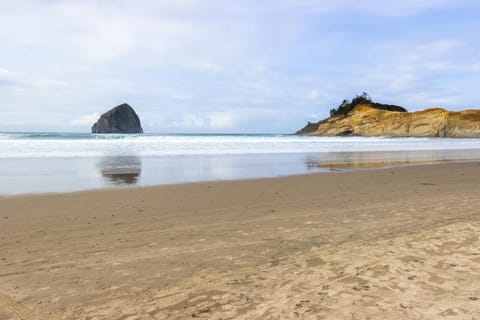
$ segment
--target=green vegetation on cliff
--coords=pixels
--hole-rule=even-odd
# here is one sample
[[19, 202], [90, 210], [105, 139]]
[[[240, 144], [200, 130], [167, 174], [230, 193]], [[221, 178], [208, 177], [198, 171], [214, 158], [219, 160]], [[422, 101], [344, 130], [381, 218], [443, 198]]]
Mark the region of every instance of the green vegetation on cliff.
[[337, 116], [345, 116], [359, 104], [368, 104], [372, 107], [376, 109], [390, 111], [403, 112], [407, 112], [407, 110], [401, 106], [384, 104], [373, 102], [368, 94], [364, 92], [360, 95], [358, 95], [354, 98], [353, 98], [351, 102], [347, 99], [343, 100], [343, 102], [336, 108], [332, 108], [330, 111], [330, 117]]

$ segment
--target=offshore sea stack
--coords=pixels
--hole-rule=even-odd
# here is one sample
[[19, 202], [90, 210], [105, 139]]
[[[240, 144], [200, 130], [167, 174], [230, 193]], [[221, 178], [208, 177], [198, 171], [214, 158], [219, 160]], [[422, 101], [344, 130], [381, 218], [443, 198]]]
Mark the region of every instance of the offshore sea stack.
[[302, 129], [295, 133], [301, 135], [326, 136], [377, 136], [400, 137], [480, 137], [480, 110], [469, 110], [454, 112], [439, 108], [433, 108], [415, 112], [406, 112], [406, 110], [388, 110], [377, 107], [378, 103], [371, 102], [367, 97], [367, 101], [363, 100], [359, 103], [348, 103], [348, 107], [339, 111], [344, 103], [337, 109], [331, 109], [331, 117], [316, 123], [309, 123]]
[[128, 104], [124, 103], [112, 109], [101, 115], [97, 122], [92, 126], [91, 131], [93, 133], [107, 133], [134, 134], [143, 133], [143, 131], [140, 120], [138, 116], [132, 107]]

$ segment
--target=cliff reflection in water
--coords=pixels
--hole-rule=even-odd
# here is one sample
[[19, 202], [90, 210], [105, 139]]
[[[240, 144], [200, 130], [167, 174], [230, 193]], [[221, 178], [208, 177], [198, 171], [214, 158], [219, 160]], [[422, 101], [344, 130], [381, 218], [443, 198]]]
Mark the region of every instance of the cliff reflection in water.
[[333, 170], [384, 167], [404, 165], [421, 164], [452, 161], [467, 161], [473, 159], [477, 159], [480, 154], [475, 150], [466, 150], [461, 149], [457, 150], [420, 150], [398, 151], [382, 151], [360, 152], [338, 152], [326, 153], [308, 157], [306, 163], [307, 168], [321, 168]]
[[140, 158], [135, 156], [113, 156], [109, 157], [106, 157], [101, 160], [98, 165], [100, 171], [102, 175], [107, 181], [108, 183], [120, 185], [123, 184], [136, 184], [141, 174], [142, 167], [142, 163]]

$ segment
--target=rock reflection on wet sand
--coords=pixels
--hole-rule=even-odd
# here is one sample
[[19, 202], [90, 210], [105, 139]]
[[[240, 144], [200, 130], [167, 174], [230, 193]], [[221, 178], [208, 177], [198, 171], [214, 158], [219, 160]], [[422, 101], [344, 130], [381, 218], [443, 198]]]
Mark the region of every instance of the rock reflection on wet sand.
[[113, 157], [114, 156], [101, 159], [98, 165], [100, 171], [102, 175], [108, 183], [120, 185], [125, 184], [136, 184], [141, 174], [142, 165], [141, 158], [134, 156], [121, 156]]

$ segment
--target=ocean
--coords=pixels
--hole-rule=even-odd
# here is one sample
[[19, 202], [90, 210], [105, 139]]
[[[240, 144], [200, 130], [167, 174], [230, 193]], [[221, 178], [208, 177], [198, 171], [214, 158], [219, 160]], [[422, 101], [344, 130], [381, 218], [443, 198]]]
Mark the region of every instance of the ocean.
[[416, 138], [350, 137], [311, 137], [271, 134], [180, 134], [100, 135], [80, 133], [0, 133], [0, 195], [53, 192], [67, 192], [91, 189], [132, 186], [144, 186], [218, 180], [229, 180], [283, 176], [326, 171], [368, 167], [372, 164], [391, 165], [444, 161], [480, 159], [480, 139]]

